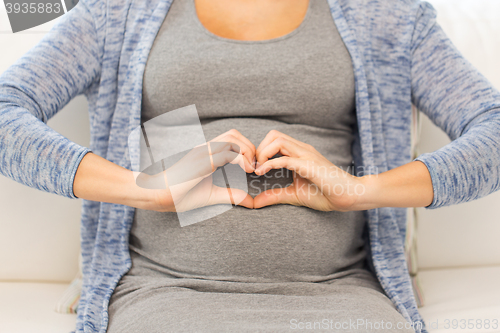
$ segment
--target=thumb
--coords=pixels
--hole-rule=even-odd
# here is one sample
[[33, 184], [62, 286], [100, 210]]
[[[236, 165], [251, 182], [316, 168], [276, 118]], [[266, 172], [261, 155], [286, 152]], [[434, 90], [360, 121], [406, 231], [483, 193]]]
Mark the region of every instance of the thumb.
[[254, 208], [261, 208], [267, 206], [279, 204], [283, 204], [298, 205], [299, 203], [296, 196], [295, 185], [282, 188], [269, 189], [263, 192], [258, 195], [254, 198]]
[[246, 192], [240, 189], [220, 187], [213, 184], [211, 194], [209, 200], [208, 205], [225, 204], [232, 204], [242, 206], [250, 209], [254, 208], [253, 203], [253, 198]]

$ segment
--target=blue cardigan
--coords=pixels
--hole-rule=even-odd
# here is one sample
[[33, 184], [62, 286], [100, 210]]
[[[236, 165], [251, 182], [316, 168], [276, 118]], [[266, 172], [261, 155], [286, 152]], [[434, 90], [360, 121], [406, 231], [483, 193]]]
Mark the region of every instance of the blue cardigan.
[[[500, 141], [500, 94], [455, 48], [435, 21], [436, 13], [428, 3], [412, 0], [327, 0], [332, 16], [352, 58], [355, 77], [358, 130], [353, 148], [353, 154], [356, 168], [370, 174], [382, 172], [410, 162], [410, 120], [412, 103], [448, 134], [453, 141], [441, 149], [418, 157], [430, 170], [435, 198], [428, 209], [469, 201], [487, 195], [500, 187]], [[73, 180], [80, 161], [89, 150], [72, 142], [50, 129], [44, 123], [79, 93], [88, 97], [91, 129], [90, 150], [125, 168], [138, 169], [139, 141], [127, 144], [129, 132], [140, 124], [143, 73], [150, 49], [172, 1], [168, 0], [133, 1], [129, 0], [81, 0], [42, 41], [5, 72], [0, 78], [0, 173], [17, 181], [41, 190], [73, 198]], [[77, 332], [105, 332], [108, 321], [108, 302], [116, 284], [131, 266], [128, 248], [128, 239], [135, 208], [114, 204], [84, 201], [81, 228], [84, 281], [77, 322]], [[407, 320], [415, 323], [422, 321], [415, 302], [404, 256], [406, 208], [380, 208], [367, 211], [371, 263], [382, 286], [399, 311]]]

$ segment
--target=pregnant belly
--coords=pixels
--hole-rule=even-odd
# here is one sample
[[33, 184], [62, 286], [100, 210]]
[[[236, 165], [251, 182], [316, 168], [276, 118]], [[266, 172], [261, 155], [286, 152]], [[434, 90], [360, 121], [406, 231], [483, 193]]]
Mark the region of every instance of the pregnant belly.
[[[232, 280], [251, 280], [255, 278], [285, 281], [313, 281], [347, 268], [359, 267], [364, 258], [363, 243], [361, 236], [364, 224], [363, 212], [322, 212], [303, 207], [287, 205], [276, 205], [253, 210], [240, 207], [235, 207], [215, 217], [190, 225], [181, 227], [176, 213], [163, 213], [137, 209], [130, 237], [130, 247], [176, 277], [196, 277]], [[327, 158], [338, 166], [348, 166], [351, 161], [350, 147], [352, 138], [350, 133], [296, 124], [292, 125], [269, 120], [236, 118], [214, 121], [202, 126], [208, 141], [231, 128], [236, 128], [257, 146], [271, 129], [276, 129], [312, 145]], [[253, 196], [266, 189], [276, 185], [283, 187], [292, 180], [291, 174], [277, 170], [271, 177], [247, 176], [249, 194]]]
[[255, 210], [236, 207], [208, 220], [184, 227], [180, 227], [176, 214], [137, 210], [130, 241], [131, 248], [166, 269], [171, 275], [179, 277], [199, 277], [212, 279], [247, 280], [257, 278], [284, 281], [313, 281], [360, 263], [364, 257], [361, 235], [364, 220], [362, 212], [318, 212], [308, 208], [285, 205], [278, 205]]

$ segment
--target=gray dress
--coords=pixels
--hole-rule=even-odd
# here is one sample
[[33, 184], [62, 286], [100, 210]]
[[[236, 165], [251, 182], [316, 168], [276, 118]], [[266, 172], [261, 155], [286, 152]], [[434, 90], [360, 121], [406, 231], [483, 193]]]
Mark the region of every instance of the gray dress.
[[[362, 233], [366, 223], [363, 212], [322, 212], [303, 207], [276, 205], [253, 210], [237, 206], [217, 216], [182, 228], [175, 213], [162, 213], [137, 209], [130, 237], [131, 269], [119, 282], [109, 304], [109, 332], [287, 332], [310, 326], [319, 330], [343, 328], [345, 332], [370, 332], [374, 325], [390, 322], [392, 328], [385, 331], [402, 332], [405, 321], [385, 294], [377, 279], [365, 266], [366, 255]], [[207, 142], [234, 127], [257, 146], [272, 128], [311, 145], [337, 166], [352, 171], [351, 147], [356, 124], [354, 78], [350, 56], [337, 31], [326, 0], [310, 0], [306, 16], [300, 26], [286, 36], [264, 41], [242, 41], [223, 38], [208, 31], [198, 19], [193, 0], [174, 0], [154, 43], [144, 73], [142, 121], [147, 121], [166, 112], [192, 104], [196, 105]], [[291, 180], [291, 172], [282, 172], [270, 177], [248, 175], [249, 193], [253, 196], [273, 185], [286, 186]]]

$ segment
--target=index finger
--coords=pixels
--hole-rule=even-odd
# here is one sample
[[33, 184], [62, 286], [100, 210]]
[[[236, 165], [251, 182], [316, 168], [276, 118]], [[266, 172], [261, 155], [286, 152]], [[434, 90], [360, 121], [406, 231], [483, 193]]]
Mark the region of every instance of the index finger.
[[271, 130], [261, 142], [256, 150], [256, 155], [259, 155], [264, 148], [269, 145], [275, 140], [278, 138], [284, 138], [300, 146], [305, 146], [305, 143], [302, 142], [290, 136], [276, 130]]

